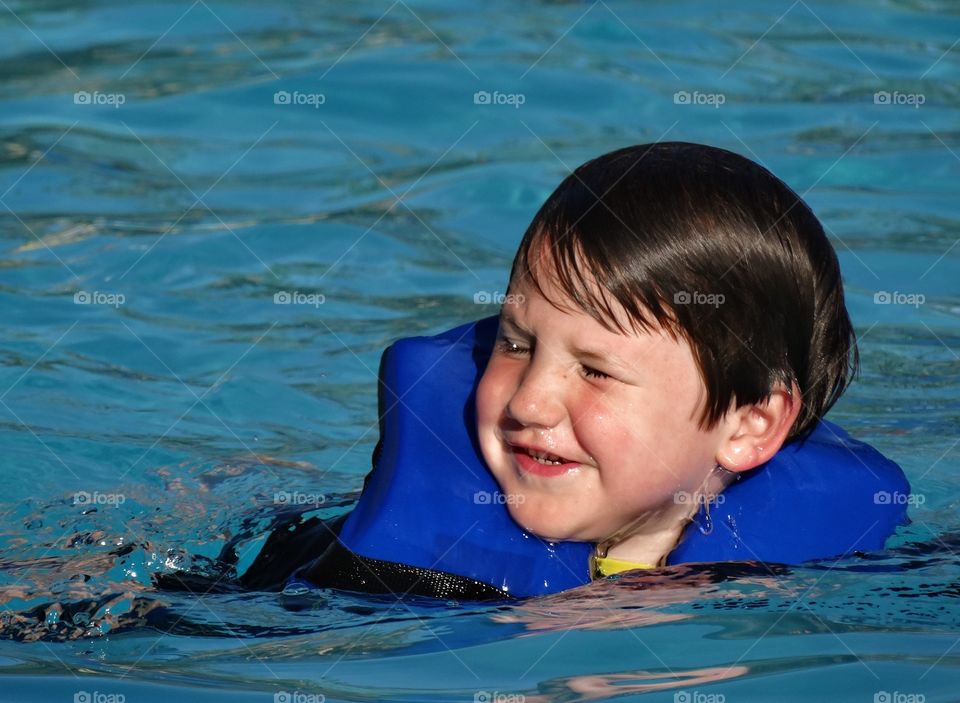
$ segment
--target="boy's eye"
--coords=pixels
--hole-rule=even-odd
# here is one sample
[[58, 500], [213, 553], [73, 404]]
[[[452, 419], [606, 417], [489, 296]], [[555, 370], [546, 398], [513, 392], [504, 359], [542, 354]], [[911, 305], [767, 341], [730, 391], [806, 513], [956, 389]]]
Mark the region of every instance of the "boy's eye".
[[[511, 355], [525, 355], [530, 353], [530, 348], [522, 345], [504, 336], [500, 335], [496, 341], [497, 350], [503, 353]], [[611, 376], [590, 366], [581, 365], [584, 376], [588, 378], [605, 379]]]
[[585, 376], [589, 378], [609, 378], [609, 375], [590, 367], [584, 365], [582, 366], [583, 370]]
[[501, 335], [497, 339], [497, 346], [498, 350], [504, 353], [518, 355], [529, 353], [530, 349], [519, 344]]

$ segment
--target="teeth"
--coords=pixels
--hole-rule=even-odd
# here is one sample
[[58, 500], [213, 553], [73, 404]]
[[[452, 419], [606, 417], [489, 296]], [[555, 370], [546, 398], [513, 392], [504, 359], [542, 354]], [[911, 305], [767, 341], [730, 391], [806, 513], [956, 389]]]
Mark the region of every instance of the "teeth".
[[541, 464], [556, 465], [563, 463], [560, 458], [554, 455], [539, 451], [527, 450], [528, 455], [535, 459]]

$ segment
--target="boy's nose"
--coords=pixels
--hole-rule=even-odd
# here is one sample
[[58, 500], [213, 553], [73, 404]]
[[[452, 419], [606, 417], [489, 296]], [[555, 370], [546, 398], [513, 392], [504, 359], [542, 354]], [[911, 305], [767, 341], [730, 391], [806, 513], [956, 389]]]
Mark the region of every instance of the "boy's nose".
[[506, 412], [509, 417], [526, 426], [537, 426], [547, 428], [558, 426], [565, 414], [560, 386], [562, 380], [560, 372], [531, 364], [527, 369], [506, 407]]

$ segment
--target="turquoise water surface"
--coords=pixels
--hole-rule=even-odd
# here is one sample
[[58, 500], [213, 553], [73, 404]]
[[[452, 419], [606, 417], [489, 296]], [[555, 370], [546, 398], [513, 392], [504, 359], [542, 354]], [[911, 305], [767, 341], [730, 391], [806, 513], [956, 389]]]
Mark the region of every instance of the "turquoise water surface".
[[[65, 2], [0, 0], [0, 310], [0, 430], [5, 487], [0, 504], [0, 700], [53, 701], [499, 701], [663, 700], [684, 703], [839, 700], [887, 703], [960, 700], [960, 622], [957, 545], [960, 453], [960, 190], [960, 7], [950, 2], [532, 3]], [[240, 571], [257, 555], [282, 492], [317, 496], [314, 514], [339, 515], [356, 499], [377, 437], [376, 368], [383, 348], [398, 337], [442, 330], [497, 311], [481, 301], [504, 291], [513, 251], [536, 208], [572, 167], [611, 148], [664, 139], [704, 142], [738, 151], [767, 165], [807, 199], [828, 228], [841, 261], [849, 309], [860, 337], [862, 375], [829, 416], [903, 465], [914, 488], [911, 522], [890, 544], [927, 543], [918, 553], [710, 581], [675, 573], [628, 577], [512, 607], [331, 595], [295, 613], [275, 594], [188, 595], [156, 592], [150, 574], [207, 569], [226, 541], [239, 539]]]

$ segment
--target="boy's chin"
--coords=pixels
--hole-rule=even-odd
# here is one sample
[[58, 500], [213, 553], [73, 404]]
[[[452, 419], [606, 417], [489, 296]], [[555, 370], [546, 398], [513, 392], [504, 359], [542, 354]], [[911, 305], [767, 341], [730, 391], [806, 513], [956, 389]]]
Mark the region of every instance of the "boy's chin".
[[589, 537], [580, 535], [572, 525], [562, 525], [553, 520], [545, 519], [541, 516], [529, 514], [529, 511], [524, 511], [522, 506], [510, 505], [509, 511], [514, 521], [525, 531], [547, 542], [561, 542], [568, 541], [589, 542], [596, 541]]

